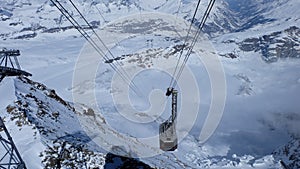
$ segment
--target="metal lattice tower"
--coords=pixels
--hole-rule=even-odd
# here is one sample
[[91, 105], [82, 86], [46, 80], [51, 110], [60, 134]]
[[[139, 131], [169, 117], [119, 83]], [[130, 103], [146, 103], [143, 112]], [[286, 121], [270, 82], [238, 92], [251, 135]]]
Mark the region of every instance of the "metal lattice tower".
[[20, 75], [27, 76], [31, 76], [31, 74], [25, 71], [21, 70], [21, 68], [17, 58], [20, 54], [20, 52], [21, 51], [12, 49], [13, 50], [8, 50], [4, 48], [5, 49], [0, 50], [0, 82], [7, 76], [22, 76]]
[[[25, 164], [20, 155], [4, 123], [1, 117], [0, 118], [0, 161], [0, 169], [26, 169], [26, 168]], [[3, 133], [4, 131], [4, 136], [6, 137], [3, 137]]]

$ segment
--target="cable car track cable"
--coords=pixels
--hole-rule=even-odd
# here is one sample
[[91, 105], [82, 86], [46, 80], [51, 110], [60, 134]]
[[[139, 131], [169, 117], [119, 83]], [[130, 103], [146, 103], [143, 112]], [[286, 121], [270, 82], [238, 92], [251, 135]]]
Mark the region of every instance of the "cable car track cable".
[[197, 30], [197, 31], [192, 41], [190, 48], [189, 48], [182, 64], [178, 73], [172, 86], [174, 88], [176, 85], [176, 83], [174, 82], [178, 81], [188, 60], [196, 43], [198, 38], [199, 38], [201, 32], [208, 17], [210, 13], [215, 2], [215, 0], [210, 0], [208, 7], [207, 7], [203, 17], [202, 18]]
[[176, 83], [176, 82], [174, 82], [174, 79], [173, 77], [175, 77], [181, 58], [183, 54], [183, 52], [188, 40], [188, 37], [190, 33], [193, 23], [194, 23], [197, 12], [200, 5], [201, 0], [198, 0], [198, 2], [192, 18], [188, 31], [187, 36], [186, 34], [185, 39], [181, 50], [180, 51], [179, 57], [177, 61], [175, 69], [173, 74], [172, 77], [171, 81], [169, 86], [174, 86], [172, 85], [173, 83], [173, 82]]
[[[111, 56], [113, 60], [117, 63], [121, 70], [122, 71], [124, 72], [124, 76], [130, 81], [130, 78], [128, 74], [124, 69], [120, 63], [120, 62], [117, 61], [116, 58], [111, 51], [105, 44], [102, 39], [101, 39], [99, 35], [90, 24], [80, 11], [73, 2], [74, 1], [70, 0], [69, 1], [76, 10], [81, 17], [86, 23], [88, 26], [96, 36], [97, 38], [108, 52]], [[131, 81], [134, 87], [138, 90], [139, 90], [136, 84], [132, 81]]]
[[[101, 49], [95, 42], [87, 33], [81, 26], [72, 16], [61, 3], [57, 0], [50, 0], [54, 5], [68, 20], [74, 27], [74, 28], [78, 30], [83, 37], [89, 42], [99, 55], [103, 57], [105, 60], [105, 61], [109, 60], [109, 59]], [[137, 90], [133, 88], [124, 76], [119, 70], [115, 64], [111, 63], [112, 64], [109, 64], [115, 72], [117, 72], [120, 76], [130, 88], [131, 89], [138, 95], [139, 95]]]

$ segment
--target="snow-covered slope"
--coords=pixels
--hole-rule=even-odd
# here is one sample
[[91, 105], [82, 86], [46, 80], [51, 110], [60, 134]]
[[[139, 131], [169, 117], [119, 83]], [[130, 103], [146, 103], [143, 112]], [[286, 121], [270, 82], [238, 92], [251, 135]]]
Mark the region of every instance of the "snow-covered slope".
[[232, 32], [245, 32], [255, 35], [256, 33], [253, 32], [271, 33], [278, 30], [283, 30], [288, 28], [291, 26], [295, 26], [299, 25], [299, 1], [295, 0], [290, 0], [286, 1], [282, 0], [273, 0], [275, 1], [267, 0], [225, 0], [221, 1], [223, 5], [219, 7], [218, 11], [213, 16], [213, 23], [209, 22], [208, 26], [214, 28], [214, 25], [216, 25], [220, 28], [215, 31]]
[[[223, 0], [217, 2], [207, 23], [205, 30], [223, 66], [226, 79], [226, 104], [222, 119], [217, 129], [207, 142], [203, 143], [198, 138], [211, 105], [212, 95], [210, 76], [205, 65], [196, 52], [192, 54], [188, 67], [192, 71], [199, 89], [201, 100], [193, 128], [180, 143], [177, 151], [173, 152], [158, 153], [154, 156], [138, 159], [153, 167], [162, 168], [272, 168], [280, 169], [280, 159], [291, 168], [299, 167], [299, 138], [299, 103], [300, 80], [299, 39], [299, 0], [248, 0]], [[72, 84], [74, 70], [77, 63], [77, 57], [93, 53], [80, 35], [49, 1], [27, 0], [2, 0], [0, 8], [0, 31], [1, 47], [21, 49], [20, 63], [22, 67], [33, 74], [32, 81], [25, 78], [15, 79], [13, 83], [8, 77], [0, 85], [0, 99], [1, 113], [26, 163], [29, 168], [54, 167], [57, 163], [59, 154], [70, 154], [60, 163], [64, 168], [74, 164], [79, 168], [84, 168], [84, 163], [92, 166], [115, 167], [122, 158], [108, 159], [104, 156], [107, 152], [97, 145], [90, 134], [85, 132], [95, 126], [93, 112], [101, 112], [97, 119], [103, 122], [97, 129], [101, 128], [100, 135], [113, 153], [123, 153], [128, 156], [136, 156], [135, 152], [131, 152], [130, 146], [142, 147], [146, 150], [159, 151], [141, 143], [139, 138], [158, 134], [158, 123], [167, 118], [168, 108], [158, 119], [156, 113], [139, 115], [140, 119], [155, 120], [150, 123], [133, 123], [118, 113], [110, 94], [119, 92], [111, 89], [111, 83], [114, 72], [102, 59], [86, 61], [99, 63], [94, 81], [87, 81], [78, 85]], [[196, 2], [187, 0], [177, 1], [138, 1], [130, 0], [110, 1], [80, 1], [74, 2], [95, 28], [101, 28], [99, 32], [111, 31], [116, 36], [115, 43], [108, 44], [114, 54], [119, 57], [121, 64], [125, 68], [136, 66], [142, 69], [154, 68], [158, 64], [171, 67], [180, 46], [183, 42], [183, 38], [170, 32], [178, 30], [179, 35], [184, 25], [182, 19], [190, 21]], [[139, 110], [147, 110], [154, 98], [160, 105], [168, 105], [161, 96], [169, 82], [169, 75], [156, 71], [150, 71], [136, 77], [135, 83], [148, 94], [154, 89], [158, 93], [142, 99], [131, 96], [133, 106]], [[91, 107], [78, 103], [72, 103], [74, 91], [80, 94], [94, 93], [100, 106]], [[166, 17], [151, 21], [152, 29], [143, 24], [143, 17], [150, 12], [171, 15], [175, 18]], [[131, 136], [138, 139], [124, 141], [128, 146], [122, 147], [111, 140], [111, 136], [116, 137]], [[107, 34], [100, 34], [108, 42], [113, 42]], [[133, 30], [142, 31], [134, 36], [127, 36]], [[84, 23], [73, 9], [74, 17]], [[68, 149], [72, 152], [64, 153], [64, 149]], [[202, 10], [207, 1], [203, 1]], [[179, 100], [187, 100], [180, 96]], [[123, 23], [121, 26], [113, 23]], [[182, 112], [186, 115], [192, 112]], [[64, 2], [71, 9], [69, 3]], [[94, 83], [96, 88], [92, 89]]]
[[[74, 107], [57, 95], [53, 89], [49, 89], [41, 83], [34, 82], [24, 77], [22, 78], [15, 79], [15, 91], [17, 99], [14, 103], [6, 107], [8, 114], [4, 116], [8, 126], [14, 126], [9, 128], [18, 145], [22, 145], [19, 151], [20, 151], [28, 168], [40, 168], [43, 163], [45, 168], [52, 168], [58, 165], [65, 167], [76, 166], [76, 168], [81, 168], [85, 166], [98, 166], [103, 167], [105, 159], [105, 156], [101, 153], [94, 153], [82, 147], [91, 140], [89, 139], [81, 128], [80, 124], [76, 117]], [[14, 128], [19, 129], [19, 133], [23, 133], [23, 136], [19, 136], [18, 132], [13, 132]], [[91, 142], [89, 146], [93, 145]], [[14, 122], [17, 125], [13, 125]], [[27, 154], [31, 154], [28, 157]]]

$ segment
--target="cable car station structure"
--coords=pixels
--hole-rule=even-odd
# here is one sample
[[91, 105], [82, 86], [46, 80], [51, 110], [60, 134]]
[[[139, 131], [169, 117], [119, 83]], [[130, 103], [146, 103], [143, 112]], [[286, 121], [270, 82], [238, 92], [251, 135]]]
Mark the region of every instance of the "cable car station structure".
[[0, 51], [0, 82], [7, 76], [31, 76], [31, 74], [25, 71], [21, 70], [21, 68], [17, 58], [17, 56], [20, 56], [20, 51], [18, 50], [10, 50], [4, 49]]

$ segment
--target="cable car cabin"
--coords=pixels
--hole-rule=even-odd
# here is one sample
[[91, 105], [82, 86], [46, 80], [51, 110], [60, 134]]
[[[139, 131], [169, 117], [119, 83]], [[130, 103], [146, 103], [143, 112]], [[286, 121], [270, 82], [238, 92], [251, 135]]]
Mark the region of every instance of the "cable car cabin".
[[165, 121], [164, 123], [160, 124], [159, 129], [160, 148], [160, 150], [167, 151], [173, 151], [177, 149], [177, 138], [175, 124], [174, 122]]
[[172, 89], [172, 114], [170, 118], [161, 124], [160, 123], [159, 130], [159, 135], [160, 145], [160, 149], [164, 151], [173, 151], [177, 149], [178, 139], [177, 140], [176, 127], [177, 109], [177, 90]]

